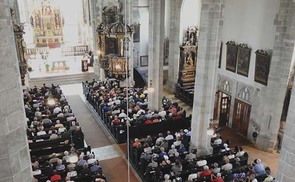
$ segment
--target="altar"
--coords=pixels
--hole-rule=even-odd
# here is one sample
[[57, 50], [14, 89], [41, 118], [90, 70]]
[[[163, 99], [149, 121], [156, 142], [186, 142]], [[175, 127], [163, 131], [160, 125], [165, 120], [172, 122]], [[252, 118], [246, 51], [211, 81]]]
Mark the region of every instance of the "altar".
[[[66, 56], [62, 54], [62, 52], [61, 48], [57, 48], [53, 49], [48, 49], [42, 54], [39, 53], [28, 59], [28, 64], [30, 68], [29, 74], [30, 78], [36, 78], [52, 76], [70, 75], [75, 74], [80, 74], [84, 72], [81, 69], [81, 60], [86, 58], [84, 57], [86, 56]], [[93, 72], [93, 67], [89, 67], [87, 72]]]
[[196, 73], [197, 62], [198, 40], [198, 29], [195, 27], [188, 27], [186, 32], [185, 32], [182, 45], [180, 47], [179, 69], [178, 81], [176, 85], [175, 86], [175, 96], [187, 104], [191, 106], [193, 105], [194, 92]]
[[31, 16], [31, 25], [33, 29], [34, 33], [34, 42], [36, 45], [36, 47], [46, 47], [53, 48], [60, 47], [63, 43], [63, 35], [64, 19], [62, 15], [59, 7], [54, 5], [50, 0], [43, 0], [41, 1], [36, 1], [34, 5], [34, 9]]
[[66, 64], [66, 61], [62, 60], [63, 61], [52, 61], [51, 65], [51, 69], [49, 64], [46, 69], [48, 69], [45, 71], [52, 71], [50, 72], [59, 71], [64, 71], [69, 70], [69, 68]]

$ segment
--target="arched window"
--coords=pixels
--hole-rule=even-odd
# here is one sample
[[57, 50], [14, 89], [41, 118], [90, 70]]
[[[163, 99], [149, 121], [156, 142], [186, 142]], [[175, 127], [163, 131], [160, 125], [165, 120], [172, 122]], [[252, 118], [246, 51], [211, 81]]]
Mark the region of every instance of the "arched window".
[[245, 87], [241, 89], [238, 95], [238, 97], [244, 100], [249, 102], [250, 100], [250, 92], [249, 88]]
[[231, 93], [231, 88], [229, 83], [226, 79], [225, 82], [224, 80], [221, 86], [221, 89], [228, 93]]

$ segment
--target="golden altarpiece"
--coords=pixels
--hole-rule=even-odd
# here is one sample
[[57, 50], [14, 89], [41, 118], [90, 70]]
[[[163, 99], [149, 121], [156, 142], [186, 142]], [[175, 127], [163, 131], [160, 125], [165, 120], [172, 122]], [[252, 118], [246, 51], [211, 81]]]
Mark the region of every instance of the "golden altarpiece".
[[103, 8], [102, 15], [102, 22], [97, 29], [98, 34], [97, 39], [98, 54], [100, 66], [104, 70], [107, 77], [111, 78], [122, 79], [126, 79], [126, 72], [128, 69], [128, 64], [129, 58], [125, 54], [126, 51], [128, 51], [130, 38], [133, 31], [131, 27], [127, 25], [123, 22], [123, 15], [120, 14], [120, 8], [116, 6], [108, 7], [107, 6]]
[[63, 42], [63, 34], [64, 20], [62, 16], [61, 11], [59, 7], [54, 5], [50, 0], [34, 0], [34, 9], [32, 13], [32, 15], [30, 19], [34, 34], [34, 42], [36, 45], [36, 47], [47, 47], [51, 48], [60, 47]]
[[178, 82], [176, 85], [175, 92], [176, 97], [177, 97], [182, 100], [187, 104], [192, 106], [193, 102], [193, 94], [195, 82], [196, 71], [197, 61], [198, 39], [198, 31], [197, 27], [193, 26], [194, 27], [188, 27], [186, 31], [185, 32], [182, 45], [181, 44], [180, 48], [179, 71]]
[[14, 33], [15, 44], [16, 48], [17, 56], [18, 60], [22, 86], [25, 86], [25, 80], [27, 72], [28, 66], [27, 62], [28, 58], [27, 55], [27, 51], [26, 44], [23, 37], [24, 31], [24, 25], [16, 22], [15, 13], [13, 9], [10, 9], [11, 16], [13, 29]]

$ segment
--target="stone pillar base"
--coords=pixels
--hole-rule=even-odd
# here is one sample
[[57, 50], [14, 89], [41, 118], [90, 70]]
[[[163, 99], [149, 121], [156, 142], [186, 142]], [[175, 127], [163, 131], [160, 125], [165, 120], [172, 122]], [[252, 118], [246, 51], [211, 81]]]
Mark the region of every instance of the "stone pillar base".
[[208, 147], [203, 147], [197, 148], [197, 156], [200, 157], [198, 156], [203, 156], [213, 154], [213, 150], [212, 146], [206, 146]]
[[167, 83], [165, 86], [165, 89], [171, 91], [173, 94], [175, 90], [175, 86], [176, 82], [169, 79], [168, 78]]
[[255, 147], [266, 152], [270, 152], [271, 153], [275, 152], [275, 147], [277, 142], [273, 140], [266, 136], [258, 136], [255, 144]]
[[198, 143], [199, 142], [195, 143], [197, 142], [191, 140], [190, 146], [191, 145], [190, 149], [197, 149], [197, 156], [203, 156], [213, 154], [213, 147], [211, 145], [211, 136], [205, 135], [204, 138], [207, 137], [207, 139], [205, 139]]
[[94, 60], [93, 67], [94, 72], [96, 75], [96, 76], [100, 77], [100, 71], [99, 62], [97, 56], [94, 56]]
[[[130, 77], [128, 78], [128, 83], [127, 83], [127, 79], [124, 79], [124, 80], [120, 81], [120, 87], [127, 87], [128, 86], [128, 87], [132, 87], [134, 84], [132, 85], [132, 83], [130, 82], [131, 81], [131, 78]], [[129, 84], [128, 84], [129, 83]]]
[[105, 80], [106, 79], [105, 72], [102, 68], [99, 68], [99, 72], [98, 77], [99, 75], [99, 80]]

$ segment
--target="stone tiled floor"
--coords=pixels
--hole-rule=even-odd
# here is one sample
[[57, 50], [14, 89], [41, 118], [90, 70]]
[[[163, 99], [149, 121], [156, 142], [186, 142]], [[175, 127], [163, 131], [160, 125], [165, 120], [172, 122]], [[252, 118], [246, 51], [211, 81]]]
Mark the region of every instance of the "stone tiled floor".
[[272, 153], [264, 152], [255, 148], [251, 145], [246, 145], [248, 146], [244, 146], [244, 150], [249, 153], [249, 162], [253, 162], [255, 158], [256, 159], [261, 159], [262, 163], [266, 166], [270, 167], [270, 168], [272, 171], [272, 175], [275, 177], [277, 173], [278, 162], [279, 154], [277, 153]]
[[[127, 168], [128, 168], [126, 161], [127, 160], [123, 157], [117, 157], [112, 159], [104, 160], [100, 161], [101, 166], [103, 167], [104, 173], [107, 176], [108, 182], [128, 182], [128, 172]], [[130, 168], [130, 182], [137, 182], [142, 181], [135, 177], [135, 175], [136, 173], [132, 171], [132, 168]]]
[[[99, 124], [88, 109], [84, 102], [84, 98], [81, 84], [74, 84], [72, 85], [62, 85], [61, 88], [66, 96], [66, 97], [76, 116], [77, 120], [80, 124], [84, 132], [86, 144], [91, 146], [92, 150], [95, 154], [95, 155], [103, 169], [104, 173], [106, 175], [108, 182], [128, 182], [128, 164], [125, 155], [121, 150], [119, 146], [115, 143], [111, 136], [106, 132], [105, 128]], [[130, 182], [137, 182], [141, 181], [131, 166], [129, 168], [130, 174], [129, 178]]]
[[[104, 172], [110, 182], [124, 182], [128, 181], [127, 175], [128, 173], [128, 166], [126, 158], [124, 153], [126, 153], [126, 145], [122, 144], [118, 146], [102, 126], [93, 117], [87, 108], [84, 102], [84, 98], [82, 92], [82, 88], [81, 84], [77, 84], [71, 85], [62, 86], [62, 89], [67, 97], [82, 127], [85, 132], [85, 139], [87, 144], [91, 146], [104, 170]], [[276, 176], [279, 153], [269, 153], [258, 150], [248, 141], [234, 133], [230, 128], [226, 128], [228, 129], [223, 130], [226, 138], [229, 138], [231, 141], [233, 146], [237, 144], [244, 146], [244, 150], [249, 153], [249, 163], [253, 162], [254, 159], [261, 159], [265, 165], [270, 167], [273, 172], [273, 176]], [[188, 106], [179, 100], [172, 94], [164, 90], [164, 95], [170, 99], [174, 102], [178, 102], [180, 106], [186, 109], [188, 115], [192, 113], [192, 108]], [[141, 180], [136, 177], [137, 176], [130, 165], [130, 181], [135, 182]]]
[[82, 128], [83, 131], [88, 131], [86, 132], [85, 133], [85, 137], [84, 137], [87, 144], [94, 148], [107, 146], [113, 144], [109, 137], [97, 123], [97, 122], [94, 117], [93, 117], [84, 103], [82, 99], [79, 95], [71, 95], [67, 96], [67, 98], [71, 107], [77, 118], [77, 120], [80, 124]]
[[119, 147], [117, 146], [119, 145], [114, 144], [113, 145], [109, 145], [104, 147], [96, 148], [92, 148], [92, 150], [94, 153], [96, 157], [99, 161], [104, 160], [110, 159], [114, 158], [119, 157], [123, 154], [122, 153]]
[[227, 127], [222, 129], [217, 133], [220, 133], [222, 136], [223, 140], [229, 139], [231, 143], [229, 147], [233, 147], [237, 145], [243, 146], [245, 153], [246, 151], [249, 155], [248, 163], [252, 163], [255, 159], [261, 159], [264, 165], [270, 167], [273, 176], [276, 176], [277, 170], [279, 153], [270, 153], [266, 152], [256, 149], [252, 143], [240, 135], [236, 133], [235, 132], [233, 129]]

